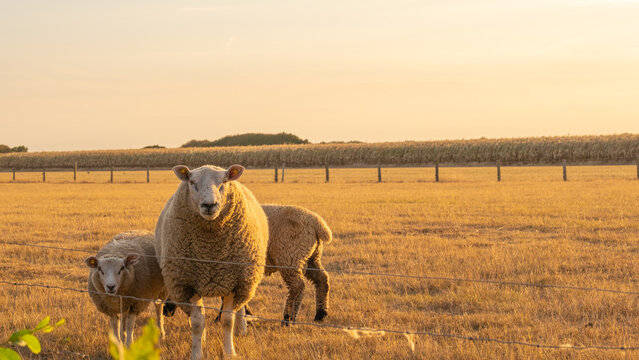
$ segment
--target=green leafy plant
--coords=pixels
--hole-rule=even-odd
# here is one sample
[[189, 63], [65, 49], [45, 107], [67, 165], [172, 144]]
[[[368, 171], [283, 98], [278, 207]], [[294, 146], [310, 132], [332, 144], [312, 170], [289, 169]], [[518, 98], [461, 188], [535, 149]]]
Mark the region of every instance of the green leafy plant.
[[149, 319], [143, 330], [142, 336], [132, 343], [128, 349], [119, 341], [112, 332], [109, 332], [109, 351], [114, 360], [160, 360], [159, 350], [156, 346], [159, 339], [159, 330], [155, 323], [154, 319]]
[[[34, 329], [25, 329], [14, 332], [6, 342], [1, 345], [13, 344], [24, 347], [26, 346], [32, 353], [37, 354], [41, 352], [41, 345], [38, 339], [34, 334], [39, 331], [45, 333], [49, 333], [55, 328], [65, 324], [64, 318], [53, 325], [50, 325], [50, 317], [46, 316]], [[0, 360], [21, 360], [20, 354], [14, 350], [0, 345]]]

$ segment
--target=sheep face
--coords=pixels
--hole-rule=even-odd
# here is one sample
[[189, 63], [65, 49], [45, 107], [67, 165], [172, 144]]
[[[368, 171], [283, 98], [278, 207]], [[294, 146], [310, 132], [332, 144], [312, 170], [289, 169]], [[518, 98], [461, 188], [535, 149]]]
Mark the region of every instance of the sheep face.
[[185, 166], [181, 165], [172, 168], [179, 179], [188, 184], [189, 200], [191, 209], [200, 214], [200, 216], [206, 220], [214, 220], [219, 215], [225, 204], [226, 196], [225, 190], [227, 182], [237, 180], [244, 171], [244, 167], [237, 165], [233, 165], [225, 170], [221, 168], [205, 166], [192, 170]]
[[135, 254], [129, 254], [126, 258], [112, 257], [105, 257], [97, 258], [94, 256], [85, 259], [85, 263], [92, 269], [92, 280], [97, 289], [104, 288], [104, 291], [109, 294], [116, 294], [120, 288], [125, 287], [132, 281], [133, 273], [133, 265], [137, 264], [139, 260], [139, 255]]

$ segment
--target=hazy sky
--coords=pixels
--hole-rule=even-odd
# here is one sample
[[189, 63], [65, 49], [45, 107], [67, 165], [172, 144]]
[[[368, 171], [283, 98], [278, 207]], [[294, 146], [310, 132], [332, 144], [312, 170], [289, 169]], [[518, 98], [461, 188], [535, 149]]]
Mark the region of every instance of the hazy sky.
[[175, 147], [193, 138], [210, 140], [226, 135], [247, 132], [292, 132], [313, 142], [336, 140], [381, 141], [639, 132], [639, 0], [436, 0], [210, 1], [60, 1], [0, 0], [0, 142], [12, 146], [23, 144], [34, 150], [137, 148], [153, 144]]

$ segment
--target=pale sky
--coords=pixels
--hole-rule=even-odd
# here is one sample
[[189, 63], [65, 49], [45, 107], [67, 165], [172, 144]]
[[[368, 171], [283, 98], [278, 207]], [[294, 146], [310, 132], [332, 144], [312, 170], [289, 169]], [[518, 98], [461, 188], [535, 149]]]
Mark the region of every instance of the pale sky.
[[389, 141], [588, 134], [639, 133], [639, 0], [440, 0], [206, 1], [62, 1], [0, 0], [0, 144], [29, 146], [30, 151], [135, 148], [155, 144], [176, 147], [191, 139], [210, 139], [245, 132], [290, 132], [314, 142], [337, 140]]

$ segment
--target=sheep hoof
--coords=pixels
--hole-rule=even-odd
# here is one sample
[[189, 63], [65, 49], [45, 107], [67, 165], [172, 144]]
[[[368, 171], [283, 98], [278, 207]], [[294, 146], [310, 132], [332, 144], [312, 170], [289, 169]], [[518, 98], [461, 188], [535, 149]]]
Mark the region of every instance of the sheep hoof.
[[323, 320], [327, 315], [328, 314], [326, 310], [324, 309], [318, 309], [315, 316], [314, 321], [318, 322], [322, 322]]
[[164, 304], [163, 311], [163, 315], [166, 317], [170, 317], [174, 316], [177, 306], [176, 304], [168, 301]]

